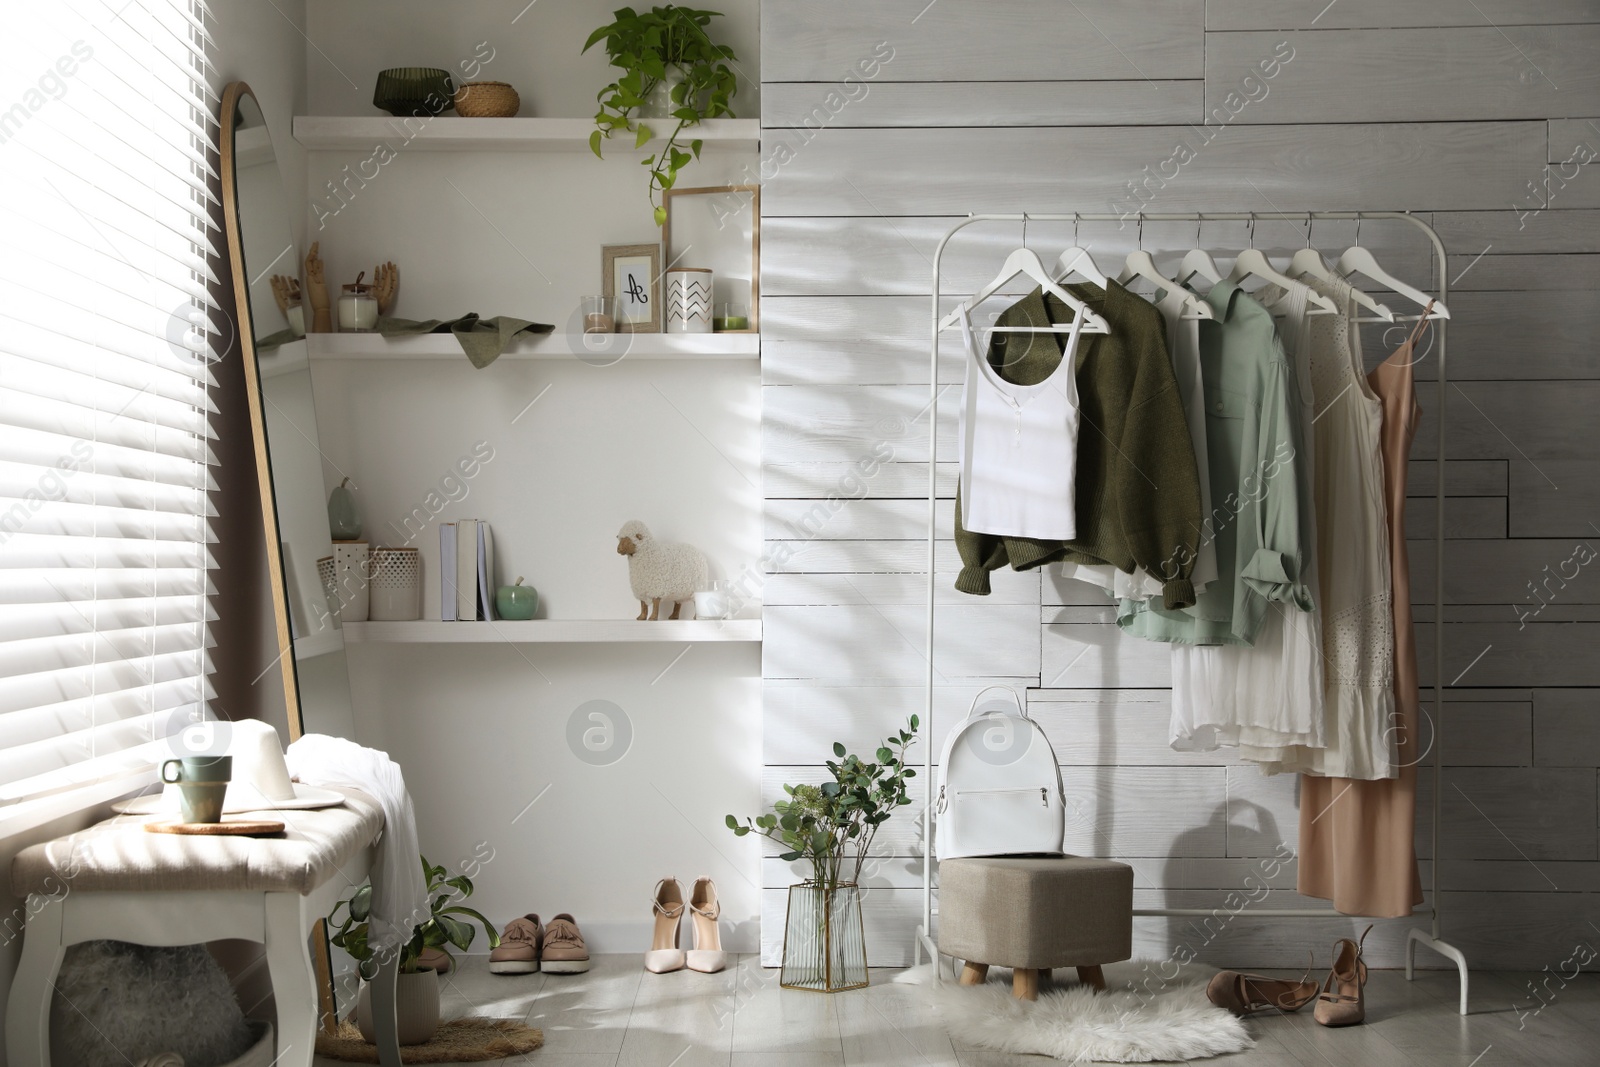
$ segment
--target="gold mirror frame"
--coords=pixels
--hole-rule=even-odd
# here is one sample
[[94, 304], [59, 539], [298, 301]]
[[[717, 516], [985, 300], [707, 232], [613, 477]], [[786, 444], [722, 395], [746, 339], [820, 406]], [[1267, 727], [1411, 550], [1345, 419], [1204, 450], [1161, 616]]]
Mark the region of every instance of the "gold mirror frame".
[[[302, 735], [303, 728], [277, 508], [266, 431], [262, 392], [239, 215], [234, 144], [234, 123], [239, 104], [246, 96], [261, 106], [246, 82], [231, 82], [224, 91], [219, 114], [219, 144], [221, 160], [221, 195], [236, 314], [236, 335], [243, 366], [264, 534], [266, 562], [270, 585], [288, 732], [291, 743]], [[325, 921], [319, 919], [314, 929], [313, 940], [319, 1004], [325, 1032], [332, 1033], [337, 1030], [337, 1005], [332, 982], [331, 960]]]

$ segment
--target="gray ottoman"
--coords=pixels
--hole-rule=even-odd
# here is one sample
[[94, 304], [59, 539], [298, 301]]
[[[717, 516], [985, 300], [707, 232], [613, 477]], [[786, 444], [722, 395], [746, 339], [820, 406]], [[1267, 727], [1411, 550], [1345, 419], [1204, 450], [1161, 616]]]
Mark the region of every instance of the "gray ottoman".
[[964, 960], [961, 984], [983, 983], [990, 965], [1013, 968], [1013, 994], [1021, 999], [1036, 999], [1040, 976], [1048, 977], [1051, 968], [1076, 967], [1080, 980], [1105, 989], [1101, 965], [1131, 958], [1133, 870], [1127, 865], [1107, 860], [1068, 856], [1032, 858], [1010, 857], [950, 859], [939, 863], [939, 908], [938, 945], [940, 953]]

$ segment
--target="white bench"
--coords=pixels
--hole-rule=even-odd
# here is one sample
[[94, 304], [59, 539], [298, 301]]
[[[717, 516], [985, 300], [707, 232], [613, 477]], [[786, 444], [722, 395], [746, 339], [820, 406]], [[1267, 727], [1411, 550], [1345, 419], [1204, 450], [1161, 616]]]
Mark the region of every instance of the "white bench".
[[[319, 998], [307, 940], [314, 926], [350, 888], [367, 878], [384, 821], [380, 807], [364, 793], [344, 789], [345, 805], [319, 810], [257, 813], [287, 825], [280, 838], [178, 836], [144, 831], [144, 817], [122, 816], [22, 851], [12, 865], [14, 895], [29, 902], [23, 950], [6, 1009], [6, 1052], [12, 1067], [50, 1067], [49, 1019], [55, 980], [67, 946], [100, 938], [162, 947], [237, 938], [263, 944], [277, 1007], [277, 1066], [311, 1067]], [[373, 998], [381, 1064], [401, 1065], [393, 1024], [395, 968], [392, 962], [376, 978]]]

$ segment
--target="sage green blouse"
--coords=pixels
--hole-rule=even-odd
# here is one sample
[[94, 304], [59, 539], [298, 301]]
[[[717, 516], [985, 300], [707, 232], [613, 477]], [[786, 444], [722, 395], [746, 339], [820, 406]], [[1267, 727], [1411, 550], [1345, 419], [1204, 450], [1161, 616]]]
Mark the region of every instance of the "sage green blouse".
[[1127, 632], [1153, 640], [1194, 644], [1252, 645], [1272, 601], [1289, 602], [1304, 611], [1314, 610], [1312, 595], [1302, 581], [1310, 534], [1303, 521], [1303, 495], [1311, 493], [1310, 472], [1302, 460], [1298, 386], [1268, 310], [1232, 282], [1222, 281], [1205, 296], [1217, 318], [1200, 322], [1201, 369], [1204, 393], [1212, 511], [1204, 520], [1202, 538], [1215, 540], [1219, 578], [1205, 586], [1193, 606], [1170, 610], [1157, 601], [1121, 601], [1118, 624]]

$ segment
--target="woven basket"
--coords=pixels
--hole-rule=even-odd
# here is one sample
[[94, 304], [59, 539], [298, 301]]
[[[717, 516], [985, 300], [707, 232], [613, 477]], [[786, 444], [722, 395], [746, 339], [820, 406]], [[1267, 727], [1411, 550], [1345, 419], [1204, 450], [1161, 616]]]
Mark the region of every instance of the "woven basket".
[[519, 112], [520, 98], [511, 84], [495, 81], [465, 82], [457, 91], [454, 98], [456, 112], [463, 117], [513, 117]]

